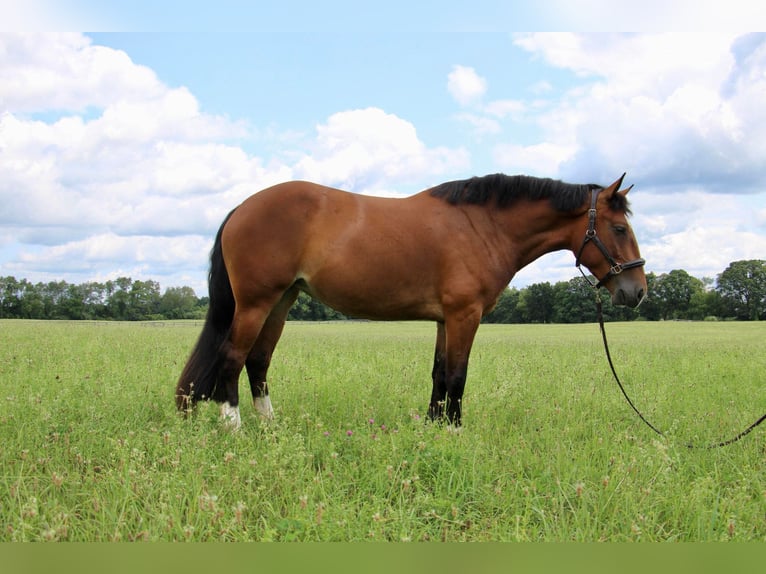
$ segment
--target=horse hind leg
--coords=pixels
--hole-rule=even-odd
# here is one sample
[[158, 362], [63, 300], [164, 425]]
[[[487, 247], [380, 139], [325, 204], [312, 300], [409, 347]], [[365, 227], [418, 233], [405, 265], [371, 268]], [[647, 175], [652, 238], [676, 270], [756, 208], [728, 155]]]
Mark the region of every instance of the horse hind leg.
[[221, 350], [222, 364], [218, 380], [218, 391], [216, 399], [222, 401], [221, 410], [221, 416], [227, 426], [237, 430], [241, 425], [241, 419], [239, 409], [239, 394], [238, 387], [240, 374], [251, 351], [261, 331], [269, 311], [269, 307], [252, 307], [244, 310], [236, 309], [229, 338]]
[[294, 285], [284, 294], [278, 304], [272, 309], [265, 322], [261, 331], [246, 360], [246, 368], [253, 398], [253, 405], [257, 413], [265, 420], [270, 420], [274, 418], [274, 412], [269, 393], [267, 382], [267, 373], [270, 365], [273, 352], [281, 336], [288, 313], [300, 292]]

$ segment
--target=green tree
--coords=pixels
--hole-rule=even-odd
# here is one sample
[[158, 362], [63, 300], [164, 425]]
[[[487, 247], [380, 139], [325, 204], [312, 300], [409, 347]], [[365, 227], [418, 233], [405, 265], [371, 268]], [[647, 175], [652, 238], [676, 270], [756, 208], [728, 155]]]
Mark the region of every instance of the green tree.
[[766, 260], [741, 260], [733, 262], [718, 276], [717, 289], [724, 303], [730, 308], [733, 315], [739, 319], [750, 320], [759, 320], [766, 315]]
[[711, 287], [714, 281], [712, 278], [703, 278], [702, 281], [705, 287], [702, 291], [696, 292], [693, 295], [690, 303], [689, 318], [695, 320], [702, 320], [711, 317], [724, 317], [727, 313], [720, 293]]
[[21, 280], [22, 289], [21, 310], [20, 317], [30, 319], [46, 319], [45, 310], [45, 305], [40, 288], [41, 284], [35, 285], [26, 280]]
[[188, 319], [197, 317], [198, 300], [194, 291], [191, 287], [185, 286], [183, 287], [170, 287], [166, 289], [159, 302], [159, 313], [168, 319]]
[[106, 293], [106, 287], [103, 283], [97, 282], [87, 282], [80, 285], [82, 298], [85, 309], [85, 318], [90, 319], [100, 319], [108, 316]]
[[646, 273], [647, 287], [647, 293], [645, 298], [638, 309], [638, 312], [641, 317], [645, 319], [655, 321], [660, 320], [661, 316], [661, 308], [659, 300], [656, 293], [657, 280], [657, 276], [654, 272]]
[[161, 297], [160, 292], [160, 286], [158, 282], [151, 280], [144, 281], [136, 280], [132, 284], [128, 299], [129, 304], [128, 319], [133, 320], [145, 320], [154, 318], [158, 314]]
[[552, 285], [548, 282], [531, 284], [521, 292], [519, 306], [525, 321], [529, 323], [547, 323], [551, 322], [553, 316], [554, 298], [554, 293]]
[[296, 302], [290, 310], [288, 316], [288, 320], [318, 321], [335, 320], [347, 319], [344, 315], [327, 306], [303, 292], [300, 292]]
[[0, 318], [17, 318], [21, 317], [21, 312], [23, 292], [23, 285], [14, 276], [7, 276], [5, 277], [0, 277]]
[[39, 283], [37, 287], [39, 288], [45, 311], [44, 312], [46, 319], [65, 319], [67, 318], [62, 309], [62, 304], [66, 297], [69, 284], [64, 281], [51, 281], [45, 284]]
[[670, 272], [659, 276], [654, 287], [655, 297], [659, 304], [661, 318], [665, 320], [670, 319], [688, 319], [693, 297], [697, 294], [701, 294], [705, 290], [702, 281], [690, 275], [685, 270], [674, 270]]
[[483, 322], [488, 323], [500, 323], [504, 324], [519, 323], [523, 322], [523, 318], [520, 311], [519, 306], [520, 291], [515, 288], [506, 288], [501, 294], [494, 309], [483, 318]]
[[85, 299], [86, 287], [82, 285], [67, 284], [62, 294], [58, 304], [58, 314], [60, 318], [78, 320], [89, 318], [86, 310]]
[[105, 287], [107, 301], [106, 301], [108, 316], [113, 319], [120, 320], [128, 319], [128, 309], [130, 305], [129, 295], [133, 282], [131, 278], [125, 277], [120, 277], [115, 280], [106, 282]]
[[593, 322], [597, 320], [596, 308], [594, 300], [595, 295], [591, 286], [581, 277], [574, 277], [568, 281], [556, 283], [553, 288], [553, 309], [552, 320], [557, 323], [574, 323]]

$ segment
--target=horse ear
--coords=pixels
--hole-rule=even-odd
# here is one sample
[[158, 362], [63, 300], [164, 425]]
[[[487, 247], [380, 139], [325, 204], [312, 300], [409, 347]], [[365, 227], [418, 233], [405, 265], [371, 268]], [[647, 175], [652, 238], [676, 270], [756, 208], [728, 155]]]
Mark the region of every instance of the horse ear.
[[621, 177], [612, 184], [606, 188], [605, 187], [606, 196], [610, 197], [619, 190], [619, 189], [627, 173], [623, 173]]
[[634, 187], [634, 184], [631, 184], [629, 187], [621, 191], [621, 192], [623, 195], [627, 195], [630, 190]]

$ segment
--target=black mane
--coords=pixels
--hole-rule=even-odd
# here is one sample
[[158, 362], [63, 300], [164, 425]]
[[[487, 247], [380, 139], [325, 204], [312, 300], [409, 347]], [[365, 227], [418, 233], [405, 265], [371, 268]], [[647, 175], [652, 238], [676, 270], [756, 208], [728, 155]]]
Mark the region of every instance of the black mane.
[[[466, 204], [485, 205], [493, 201], [498, 208], [505, 208], [522, 199], [534, 201], [548, 198], [555, 209], [561, 211], [572, 211], [580, 207], [589, 199], [592, 190], [604, 188], [595, 184], [571, 184], [547, 178], [539, 178], [522, 175], [509, 176], [499, 173], [480, 177], [473, 177], [469, 179], [452, 181], [435, 186], [429, 191], [432, 196], [441, 198], [453, 205]], [[616, 210], [628, 212], [627, 200], [623, 194], [614, 194], [610, 207]]]

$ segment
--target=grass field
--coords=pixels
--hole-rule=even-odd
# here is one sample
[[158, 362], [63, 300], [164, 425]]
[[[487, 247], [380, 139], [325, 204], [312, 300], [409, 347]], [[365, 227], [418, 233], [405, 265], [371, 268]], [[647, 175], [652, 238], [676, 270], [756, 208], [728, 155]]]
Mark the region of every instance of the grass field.
[[174, 414], [173, 386], [201, 326], [194, 323], [104, 323], [4, 321], [0, 323], [0, 541], [264, 540], [521, 541], [713, 541], [766, 539], [766, 426], [725, 449], [687, 449], [688, 441], [702, 446], [735, 434], [766, 411], [766, 323], [636, 323], [607, 325], [615, 363], [634, 402], [667, 436], [659, 438], [634, 415], [611, 380], [596, 325], [482, 326], [474, 347], [464, 402], [464, 426], [460, 434], [425, 421], [435, 327], [418, 323], [288, 324], [274, 360], [269, 383], [278, 420], [263, 425], [252, 411], [246, 382], [241, 382], [243, 426], [236, 434], [221, 427], [216, 406], [204, 404], [188, 421]]

